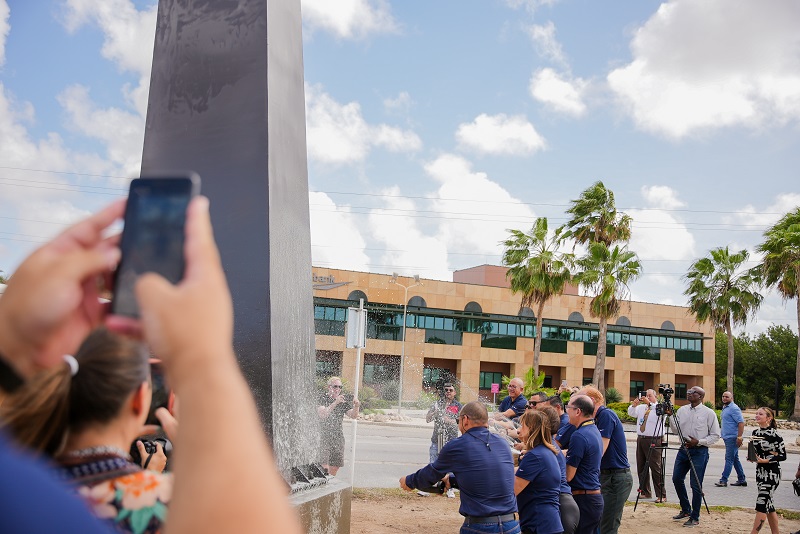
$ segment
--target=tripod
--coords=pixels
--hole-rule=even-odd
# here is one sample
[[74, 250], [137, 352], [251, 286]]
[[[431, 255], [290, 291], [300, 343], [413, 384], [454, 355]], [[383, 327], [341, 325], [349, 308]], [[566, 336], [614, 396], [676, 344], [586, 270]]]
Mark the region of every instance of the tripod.
[[[650, 442], [642, 473], [639, 473], [639, 483], [636, 500], [634, 506], [634, 511], [636, 510], [639, 500], [644, 492], [642, 485], [642, 478], [650, 477], [652, 461], [652, 456], [657, 449], [661, 459], [659, 471], [660, 477], [659, 483], [661, 486], [656, 488], [656, 481], [654, 476], [653, 484], [657, 494], [662, 498], [665, 498], [666, 459], [667, 444], [669, 439], [669, 427], [667, 427], [666, 438], [665, 442], [663, 438], [664, 434], [664, 423], [665, 417], [663, 413], [657, 416], [656, 424], [651, 435], [645, 437], [650, 438]], [[638, 437], [637, 439], [637, 460], [638, 458]], [[656, 444], [656, 438], [660, 441]]]
[[[652, 451], [657, 448], [661, 449], [661, 457], [662, 461], [661, 466], [661, 495], [664, 495], [664, 483], [666, 476], [666, 451], [669, 449], [680, 451], [685, 449], [690, 468], [690, 472], [696, 482], [699, 489], [703, 504], [708, 514], [710, 514], [710, 512], [702, 486], [702, 481], [697, 473], [692, 457], [688, 452], [687, 440], [684, 436], [675, 412], [673, 406], [669, 403], [669, 398], [665, 396], [665, 401], [656, 406], [658, 417], [657, 425], [652, 435], [655, 437], [663, 431], [666, 416], [671, 413], [671, 424], [667, 431], [666, 440], [660, 447], [656, 447], [652, 442], [649, 452], [645, 469], [649, 468]], [[681, 445], [677, 448], [673, 447], [669, 447], [669, 435], [673, 424]], [[640, 483], [634, 508], [635, 511], [642, 492], [641, 483]]]

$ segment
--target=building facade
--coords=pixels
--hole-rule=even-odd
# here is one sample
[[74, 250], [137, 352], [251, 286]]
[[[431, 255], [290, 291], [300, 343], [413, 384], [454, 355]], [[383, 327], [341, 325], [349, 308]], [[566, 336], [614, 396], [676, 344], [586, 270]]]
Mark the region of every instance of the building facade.
[[[317, 373], [320, 378], [338, 374], [351, 383], [355, 379], [356, 349], [346, 349], [345, 330], [349, 307], [357, 307], [363, 298], [368, 318], [366, 349], [362, 349], [362, 383], [379, 391], [388, 384], [399, 382], [401, 356], [403, 352], [403, 401], [416, 401], [423, 389], [429, 390], [444, 379], [454, 379], [459, 384], [461, 400], [492, 399], [492, 384], [501, 384], [501, 376], [521, 376], [532, 366], [536, 320], [531, 308], [520, 308], [520, 295], [513, 295], [505, 284], [505, 267], [482, 266], [455, 272], [453, 282], [426, 280], [406, 291], [388, 275], [313, 267]], [[618, 317], [608, 321], [605, 386], [617, 388], [625, 400], [641, 391], [670, 383], [675, 389], [674, 402], [681, 404], [688, 388], [697, 385], [706, 389], [706, 399], [714, 399], [714, 334], [712, 326], [698, 324], [687, 308], [639, 302], [625, 302]], [[540, 370], [546, 374], [545, 386], [556, 387], [565, 379], [570, 386], [590, 383], [595, 365], [598, 334], [598, 320], [589, 315], [589, 299], [578, 295], [576, 288], [569, 288], [564, 294], [554, 298], [544, 308]], [[414, 279], [401, 277], [398, 281], [405, 286], [414, 285]], [[405, 346], [402, 341], [404, 303], [406, 307]]]

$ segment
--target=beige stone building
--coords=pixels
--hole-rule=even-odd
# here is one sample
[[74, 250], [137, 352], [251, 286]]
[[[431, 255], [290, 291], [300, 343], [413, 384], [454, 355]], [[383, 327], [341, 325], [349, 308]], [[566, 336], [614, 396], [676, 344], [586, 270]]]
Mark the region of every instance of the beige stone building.
[[[346, 349], [345, 330], [348, 307], [357, 307], [361, 297], [368, 311], [367, 343], [362, 352], [362, 383], [380, 390], [387, 383], [399, 380], [400, 358], [403, 353], [403, 400], [415, 401], [423, 389], [430, 389], [438, 380], [454, 378], [459, 384], [461, 400], [492, 399], [491, 386], [500, 382], [501, 377], [521, 375], [533, 364], [535, 321], [533, 310], [520, 307], [520, 295], [513, 295], [506, 285], [505, 267], [482, 266], [455, 272], [453, 282], [421, 279], [421, 285], [403, 289], [416, 283], [413, 278], [400, 277], [395, 284], [389, 275], [313, 267], [317, 371], [319, 376], [339, 375], [352, 383], [355, 377], [356, 349]], [[605, 387], [615, 387], [626, 400], [636, 392], [670, 383], [676, 391], [674, 401], [681, 405], [688, 387], [699, 385], [706, 389], [706, 399], [714, 399], [714, 334], [711, 326], [698, 324], [685, 307], [626, 301], [619, 316], [609, 321]], [[543, 338], [540, 368], [546, 374], [545, 386], [556, 387], [564, 380], [571, 386], [590, 382], [596, 359], [598, 320], [589, 315], [589, 299], [578, 295], [574, 287], [545, 305], [543, 316]], [[405, 340], [402, 344], [404, 303], [407, 311]]]

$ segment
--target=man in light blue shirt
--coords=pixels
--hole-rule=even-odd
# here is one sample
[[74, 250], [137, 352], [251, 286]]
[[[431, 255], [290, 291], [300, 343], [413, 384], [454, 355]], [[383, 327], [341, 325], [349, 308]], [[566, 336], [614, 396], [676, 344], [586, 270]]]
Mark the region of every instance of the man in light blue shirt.
[[725, 445], [725, 463], [723, 471], [719, 481], [714, 485], [720, 487], [726, 487], [728, 484], [728, 478], [733, 467], [737, 475], [737, 481], [732, 483], [731, 486], [747, 486], [745, 474], [738, 455], [738, 450], [742, 443], [742, 437], [744, 429], [744, 419], [741, 410], [733, 401], [733, 396], [731, 392], [727, 391], [722, 394], [723, 405], [721, 419], [721, 436]]

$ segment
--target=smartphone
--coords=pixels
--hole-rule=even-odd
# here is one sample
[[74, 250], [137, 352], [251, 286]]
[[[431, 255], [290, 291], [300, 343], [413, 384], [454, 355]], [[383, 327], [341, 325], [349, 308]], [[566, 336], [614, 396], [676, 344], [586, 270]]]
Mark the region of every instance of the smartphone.
[[131, 181], [120, 245], [122, 258], [115, 274], [111, 313], [137, 318], [140, 313], [133, 289], [138, 276], [147, 272], [158, 273], [174, 284], [183, 278], [185, 263], [184, 258], [185, 222], [187, 208], [190, 200], [199, 193], [200, 177], [190, 172], [159, 176], [144, 176]]
[[561, 381], [561, 386], [563, 387], [567, 387], [568, 383], [566, 379], [565, 379]]
[[162, 406], [172, 412], [174, 396], [167, 383], [161, 361], [157, 359], [150, 359], [150, 367], [152, 387], [152, 398], [149, 412], [145, 424], [150, 425], [161, 425], [155, 415], [155, 411]]
[[638, 396], [640, 400], [644, 400], [645, 399], [645, 395], [644, 392], [640, 391], [638, 394]]

